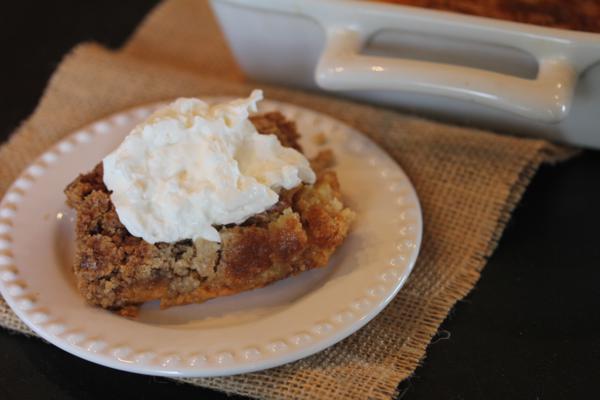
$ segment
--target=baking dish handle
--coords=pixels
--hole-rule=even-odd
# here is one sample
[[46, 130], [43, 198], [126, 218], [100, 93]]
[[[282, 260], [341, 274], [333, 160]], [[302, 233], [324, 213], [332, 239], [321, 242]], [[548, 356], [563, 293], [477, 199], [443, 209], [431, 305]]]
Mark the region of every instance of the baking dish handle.
[[316, 83], [322, 88], [329, 90], [370, 90], [403, 91], [444, 96], [485, 105], [513, 113], [545, 123], [557, 123], [566, 117], [570, 109], [577, 75], [566, 59], [557, 56], [538, 59], [539, 71], [536, 79], [526, 79], [475, 68], [406, 59], [380, 57], [360, 54], [365, 38], [359, 31], [345, 27], [330, 27], [327, 31], [327, 41], [315, 72]]

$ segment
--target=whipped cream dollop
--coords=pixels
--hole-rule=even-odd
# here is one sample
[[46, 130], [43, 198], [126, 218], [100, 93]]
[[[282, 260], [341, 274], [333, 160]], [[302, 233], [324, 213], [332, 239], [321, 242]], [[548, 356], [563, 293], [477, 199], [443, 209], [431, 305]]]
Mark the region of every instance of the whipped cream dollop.
[[103, 159], [104, 183], [112, 193], [111, 198], [120, 220], [130, 233], [151, 243], [201, 238], [219, 243], [220, 237], [215, 225], [242, 223], [251, 216], [266, 210], [278, 201], [278, 192], [281, 188], [290, 189], [303, 182], [314, 183], [315, 175], [305, 157], [294, 149], [282, 146], [276, 136], [259, 134], [249, 119], [249, 113], [257, 110], [257, 102], [262, 99], [262, 91], [254, 90], [249, 98], [211, 105], [195, 98], [181, 98], [154, 113], [144, 122], [134, 128], [116, 150]]

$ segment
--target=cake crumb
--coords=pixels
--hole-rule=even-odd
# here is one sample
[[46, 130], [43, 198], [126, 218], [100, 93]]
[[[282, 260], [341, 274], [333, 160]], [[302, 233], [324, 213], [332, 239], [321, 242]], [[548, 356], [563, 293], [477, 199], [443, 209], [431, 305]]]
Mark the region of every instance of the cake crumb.
[[129, 305], [121, 308], [117, 310], [117, 314], [123, 317], [130, 318], [136, 318], [139, 314], [139, 306], [135, 305]]
[[330, 149], [326, 149], [320, 151], [317, 155], [310, 160], [311, 166], [315, 172], [319, 173], [320, 172], [333, 167], [335, 164], [335, 157], [333, 151]]
[[326, 135], [322, 132], [320, 132], [312, 136], [313, 143], [319, 146], [322, 146], [328, 143], [328, 139]]

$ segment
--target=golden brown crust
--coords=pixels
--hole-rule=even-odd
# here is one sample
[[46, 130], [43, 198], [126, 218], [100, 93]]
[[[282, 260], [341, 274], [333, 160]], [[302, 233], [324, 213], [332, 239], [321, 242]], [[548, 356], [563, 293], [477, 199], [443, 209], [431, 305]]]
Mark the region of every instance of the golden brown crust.
[[481, 0], [477, 1], [471, 0], [374, 0], [379, 1], [441, 10], [486, 17], [557, 28], [600, 33], [600, 3], [596, 0], [581, 0], [571, 3], [560, 0]]
[[297, 150], [302, 152], [302, 148], [298, 142], [300, 136], [297, 131], [295, 122], [287, 120], [280, 112], [270, 112], [265, 114], [250, 117], [251, 121], [259, 132], [263, 134], [272, 134], [276, 135], [283, 146], [295, 148]]
[[[336, 174], [323, 166], [331, 164], [332, 156], [328, 154], [319, 156], [328, 163], [319, 162], [316, 169], [318, 179], [314, 185], [304, 185], [280, 192], [280, 201], [268, 210], [251, 218], [241, 225], [218, 227], [222, 240], [221, 244], [202, 240], [151, 244], [129, 234], [120, 222], [103, 181], [101, 164], [88, 174], [81, 175], [66, 188], [67, 204], [77, 211], [77, 249], [74, 270], [78, 287], [88, 302], [106, 308], [114, 309], [127, 316], [135, 315], [135, 307], [143, 302], [158, 299], [163, 307], [202, 301], [259, 287], [309, 269], [325, 266], [336, 247], [340, 245], [347, 233], [354, 214], [342, 205]], [[287, 121], [277, 112], [251, 118], [260, 132], [276, 134], [282, 143], [300, 149], [294, 123]]]

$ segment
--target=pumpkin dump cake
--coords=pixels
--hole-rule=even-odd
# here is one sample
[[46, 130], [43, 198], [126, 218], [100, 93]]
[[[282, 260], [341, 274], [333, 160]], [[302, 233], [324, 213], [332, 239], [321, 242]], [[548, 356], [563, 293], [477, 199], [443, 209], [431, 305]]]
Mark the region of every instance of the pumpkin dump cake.
[[161, 307], [195, 303], [260, 287], [314, 268], [323, 267], [347, 235], [354, 213], [343, 205], [336, 173], [330, 169], [333, 159], [331, 152], [322, 152], [309, 162], [302, 155], [295, 124], [277, 112], [248, 116], [263, 95], [256, 90], [249, 99], [211, 106], [194, 99], [181, 99], [155, 114], [132, 131], [123, 144], [90, 172], [79, 176], [65, 189], [67, 204], [76, 211], [76, 256], [73, 268], [78, 288], [89, 303], [118, 311], [124, 315], [135, 315], [138, 306], [147, 301], [160, 300]]

